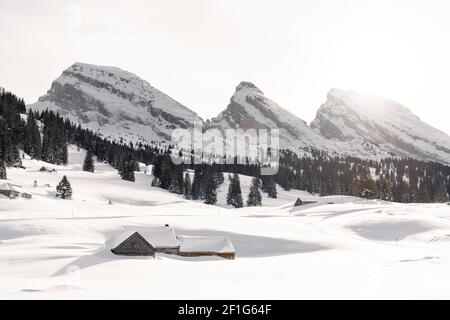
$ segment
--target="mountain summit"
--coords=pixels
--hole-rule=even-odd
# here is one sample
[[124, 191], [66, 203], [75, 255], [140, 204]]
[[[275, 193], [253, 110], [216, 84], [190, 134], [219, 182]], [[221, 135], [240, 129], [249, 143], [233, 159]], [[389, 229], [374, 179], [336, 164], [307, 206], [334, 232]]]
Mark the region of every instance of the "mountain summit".
[[315, 120], [310, 124], [313, 130], [327, 139], [350, 144], [358, 144], [362, 142], [373, 146], [374, 150], [378, 149], [395, 156], [410, 157], [419, 159], [450, 163], [450, 137], [444, 133], [422, 121], [407, 108], [394, 101], [350, 91], [332, 89], [328, 94], [327, 101], [319, 108]]
[[284, 109], [275, 102], [264, 96], [263, 91], [251, 82], [243, 81], [237, 85], [235, 92], [232, 96], [228, 105], [216, 118], [211, 119], [208, 129], [213, 128], [217, 128], [222, 130], [229, 129], [279, 129], [280, 143], [282, 147], [289, 147], [293, 149], [312, 147], [320, 149], [329, 149], [327, 142], [309, 127], [306, 122], [290, 112]]
[[202, 121], [197, 114], [152, 86], [134, 74], [114, 67], [99, 66], [81, 63], [75, 63], [63, 72], [61, 76], [52, 83], [50, 90], [35, 103], [29, 106], [33, 110], [43, 110], [48, 109], [58, 112], [63, 116], [90, 129], [97, 131], [106, 137], [117, 139], [122, 138], [127, 141], [170, 141], [171, 132], [176, 128], [192, 128], [194, 121]]
[[407, 108], [393, 101], [352, 91], [333, 89], [329, 91], [326, 102], [320, 107], [314, 120], [310, 126], [304, 121], [264, 95], [263, 91], [251, 82], [243, 81], [237, 85], [228, 105], [218, 116], [203, 123], [202, 119], [193, 111], [152, 86], [146, 81], [131, 73], [118, 68], [79, 63], [75, 63], [63, 72], [52, 84], [50, 90], [35, 103], [28, 106], [32, 109], [40, 111], [48, 109], [55, 111], [72, 121], [97, 132], [106, 138], [133, 141], [170, 143], [171, 134], [176, 129], [192, 129], [194, 122], [201, 122], [205, 131], [214, 135], [214, 130], [239, 129], [279, 129], [280, 148], [289, 148], [292, 152], [303, 153], [315, 149], [323, 150], [335, 155], [347, 155], [360, 158], [376, 160], [387, 157], [408, 157], [450, 164], [450, 137], [444, 133], [423, 122]]

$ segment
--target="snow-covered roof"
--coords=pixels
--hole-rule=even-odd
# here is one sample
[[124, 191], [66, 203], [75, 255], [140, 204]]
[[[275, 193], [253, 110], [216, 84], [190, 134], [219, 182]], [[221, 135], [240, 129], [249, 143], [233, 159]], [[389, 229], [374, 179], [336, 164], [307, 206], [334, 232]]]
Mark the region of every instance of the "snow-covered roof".
[[181, 235], [177, 237], [182, 241], [180, 248], [180, 252], [200, 252], [223, 253], [234, 253], [235, 250], [231, 242], [228, 237], [224, 236], [183, 236]]
[[158, 227], [124, 227], [122, 232], [113, 239], [110, 244], [111, 248], [115, 248], [127, 239], [136, 232], [137, 232], [149, 243], [156, 248], [169, 247], [176, 247], [180, 246], [181, 241], [177, 239], [176, 234], [174, 229], [169, 227]]
[[17, 191], [17, 188], [9, 181], [5, 179], [0, 179], [0, 190], [6, 190]]
[[5, 190], [14, 191], [19, 193], [32, 194], [20, 186], [12, 184], [11, 182], [5, 179], [0, 179], [0, 190]]

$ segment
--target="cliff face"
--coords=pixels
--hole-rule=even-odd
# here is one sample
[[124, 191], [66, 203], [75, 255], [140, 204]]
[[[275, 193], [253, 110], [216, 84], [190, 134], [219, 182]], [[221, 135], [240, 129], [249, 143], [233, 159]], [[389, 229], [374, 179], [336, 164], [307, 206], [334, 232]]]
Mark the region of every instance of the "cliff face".
[[90, 129], [96, 130], [105, 136], [115, 139], [121, 138], [127, 141], [166, 142], [170, 140], [171, 131], [178, 128], [192, 129], [194, 121], [202, 121], [197, 114], [152, 86], [132, 73], [117, 68], [75, 63], [63, 72], [61, 76], [52, 83], [50, 90], [35, 103], [29, 106], [32, 110], [42, 110], [49, 109], [58, 112], [63, 116]]
[[372, 145], [377, 152], [384, 152], [394, 155], [441, 162], [450, 164], [450, 137], [444, 133], [423, 122], [407, 108], [393, 101], [377, 97], [365, 95], [351, 91], [333, 89], [329, 92], [327, 100], [320, 108], [315, 119], [311, 124], [312, 129], [327, 139], [332, 139], [349, 144], [359, 142], [366, 145]]

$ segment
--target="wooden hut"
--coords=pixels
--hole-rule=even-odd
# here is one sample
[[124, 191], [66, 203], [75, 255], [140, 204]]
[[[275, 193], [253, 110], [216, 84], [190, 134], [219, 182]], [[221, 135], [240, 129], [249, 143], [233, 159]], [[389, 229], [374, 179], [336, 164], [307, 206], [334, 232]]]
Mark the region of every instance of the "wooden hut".
[[111, 250], [114, 254], [118, 255], [131, 256], [154, 256], [156, 250], [142, 235], [137, 232], [125, 231], [114, 240], [113, 247]]
[[181, 236], [181, 235], [177, 237], [182, 241], [179, 252], [180, 256], [194, 257], [203, 256], [217, 256], [231, 260], [235, 259], [235, 250], [229, 238], [225, 236]]
[[[132, 255], [136, 256], [143, 255], [155, 255], [153, 253], [178, 254], [181, 241], [176, 236], [174, 229], [169, 227], [126, 227], [122, 233], [113, 241], [111, 251], [116, 254], [121, 255]], [[117, 249], [123, 245], [123, 249], [119, 250]], [[132, 235], [136, 235], [134, 237], [130, 238]], [[132, 246], [138, 246], [135, 248]]]
[[294, 207], [301, 206], [303, 205], [303, 201], [299, 198], [297, 198], [296, 203], [295, 201]]
[[0, 182], [0, 194], [5, 196], [11, 199], [16, 198], [20, 195], [20, 191], [12, 184], [7, 180], [3, 179], [1, 179]]

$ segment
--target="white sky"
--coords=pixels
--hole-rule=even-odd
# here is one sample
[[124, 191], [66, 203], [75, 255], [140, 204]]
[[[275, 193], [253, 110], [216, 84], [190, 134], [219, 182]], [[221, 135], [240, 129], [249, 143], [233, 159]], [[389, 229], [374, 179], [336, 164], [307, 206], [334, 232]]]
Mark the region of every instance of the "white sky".
[[50, 88], [51, 82], [75, 61], [114, 66], [133, 72], [172, 97], [195, 111], [205, 119], [215, 116], [226, 107], [237, 84], [242, 80], [252, 81], [270, 98], [308, 122], [312, 121], [319, 106], [323, 103], [330, 88], [353, 89], [396, 100], [409, 108], [423, 120], [450, 134], [450, 0], [309, 0], [163, 0], [129, 1], [0, 0], [0, 85], [24, 97], [27, 103], [34, 102]]

